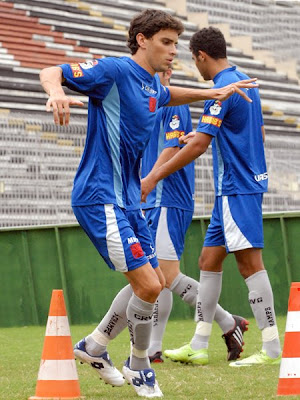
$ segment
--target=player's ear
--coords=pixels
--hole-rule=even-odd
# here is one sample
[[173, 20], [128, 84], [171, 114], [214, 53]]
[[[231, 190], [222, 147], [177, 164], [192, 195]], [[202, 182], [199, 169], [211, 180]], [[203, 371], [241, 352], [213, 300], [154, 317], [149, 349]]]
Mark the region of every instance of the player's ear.
[[198, 55], [198, 59], [199, 61], [203, 61], [205, 60], [207, 55], [204, 51], [200, 50], [199, 49]]
[[144, 48], [146, 47], [146, 43], [147, 39], [144, 35], [145, 34], [139, 33], [136, 36], [136, 40], [139, 46], [139, 47]]

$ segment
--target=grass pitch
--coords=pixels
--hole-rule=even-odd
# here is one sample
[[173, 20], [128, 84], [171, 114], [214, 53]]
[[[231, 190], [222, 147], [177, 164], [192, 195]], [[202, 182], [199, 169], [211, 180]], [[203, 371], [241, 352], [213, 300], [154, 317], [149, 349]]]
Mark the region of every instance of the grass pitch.
[[[254, 400], [263, 399], [268, 400], [277, 398], [276, 394], [279, 374], [279, 366], [264, 366], [245, 368], [230, 368], [226, 360], [226, 347], [221, 337], [221, 331], [218, 326], [214, 324], [209, 351], [210, 362], [206, 367], [185, 365], [167, 360], [162, 364], [155, 365], [158, 381], [163, 392], [165, 400], [230, 400], [241, 399]], [[1, 345], [0, 362], [0, 400], [25, 400], [34, 395], [41, 354], [43, 346], [45, 327], [21, 327], [17, 328], [0, 328], [0, 341]], [[81, 365], [77, 363], [77, 367], [82, 395], [88, 400], [112, 400], [139, 399], [133, 388], [127, 385], [119, 388], [106, 385], [98, 379], [98, 375], [87, 365]], [[176, 348], [189, 341], [193, 334], [195, 326], [193, 321], [189, 320], [169, 321], [164, 340], [164, 348]], [[129, 352], [129, 336], [126, 330], [109, 345], [109, 353], [115, 364], [120, 369]], [[261, 336], [254, 319], [250, 319], [249, 331], [245, 333], [245, 343], [243, 356], [246, 357], [259, 350], [261, 346]], [[92, 325], [71, 326], [71, 331], [73, 344], [96, 328]], [[282, 345], [283, 343], [286, 317], [278, 317], [277, 319]], [[288, 399], [299, 399], [299, 396], [289, 396]]]

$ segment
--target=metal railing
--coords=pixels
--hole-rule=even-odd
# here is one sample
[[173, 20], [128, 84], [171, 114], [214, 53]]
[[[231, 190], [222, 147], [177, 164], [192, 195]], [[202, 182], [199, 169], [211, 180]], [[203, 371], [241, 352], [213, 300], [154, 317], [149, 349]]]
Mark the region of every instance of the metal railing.
[[[76, 222], [70, 204], [70, 196], [75, 172], [79, 163], [85, 140], [85, 119], [73, 121], [69, 127], [62, 127], [56, 126], [48, 119], [37, 117], [0, 115], [0, 227], [37, 225], [46, 224], [71, 223]], [[291, 211], [300, 209], [300, 137], [270, 135], [266, 141], [266, 155], [270, 179], [269, 186], [269, 193], [265, 195], [264, 206], [264, 212]], [[195, 216], [207, 215], [211, 212], [214, 200], [214, 192], [211, 149], [196, 161], [195, 182]]]

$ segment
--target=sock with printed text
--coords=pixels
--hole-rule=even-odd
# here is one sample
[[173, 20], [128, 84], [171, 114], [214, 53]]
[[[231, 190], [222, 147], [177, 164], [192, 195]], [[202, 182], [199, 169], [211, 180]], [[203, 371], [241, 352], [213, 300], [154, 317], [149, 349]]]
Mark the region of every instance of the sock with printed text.
[[131, 343], [130, 368], [134, 370], [141, 370], [146, 368], [150, 368], [150, 363], [148, 355], [148, 350], [150, 342], [152, 327], [152, 316], [154, 309], [155, 303], [150, 303], [143, 300], [133, 293], [132, 297], [130, 298], [126, 312], [127, 316], [127, 322], [130, 335]]
[[208, 343], [211, 333], [212, 325], [221, 291], [222, 283], [222, 272], [200, 271], [200, 277], [199, 290], [197, 298], [195, 317], [197, 324], [195, 333], [190, 344], [193, 350], [197, 350], [208, 347]]
[[258, 326], [262, 333], [262, 339], [263, 343], [262, 347], [270, 358], [277, 358], [281, 352], [278, 330], [276, 323], [276, 319], [274, 307], [273, 293], [267, 272], [265, 269], [252, 275], [245, 280], [249, 290], [249, 302]]
[[152, 330], [150, 346], [148, 350], [148, 355], [153, 356], [157, 352], [162, 352], [162, 345], [163, 337], [170, 313], [172, 308], [173, 300], [172, 292], [169, 289], [165, 288], [161, 292], [155, 304], [154, 309], [152, 320]]
[[110, 340], [114, 339], [117, 335], [127, 327], [127, 320], [126, 311], [128, 303], [131, 297], [133, 292], [131, 286], [127, 285], [118, 293], [113, 301], [109, 310], [103, 318], [95, 330], [91, 334], [86, 337], [86, 349], [89, 354], [93, 356], [100, 355], [106, 351], [106, 347]]

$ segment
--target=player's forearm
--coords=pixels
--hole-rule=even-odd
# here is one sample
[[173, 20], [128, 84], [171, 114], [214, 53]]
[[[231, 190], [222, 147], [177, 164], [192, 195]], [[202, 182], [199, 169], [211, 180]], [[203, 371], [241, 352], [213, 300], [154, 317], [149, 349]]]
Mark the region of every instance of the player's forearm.
[[156, 169], [151, 171], [151, 179], [157, 184], [161, 180], [175, 172], [196, 159], [198, 157], [205, 152], [206, 148], [204, 148], [200, 145], [195, 145], [192, 141], [184, 147], [173, 157], [162, 165]]
[[179, 147], [169, 147], [171, 148], [166, 148], [162, 151], [152, 169], [152, 171], [154, 171], [156, 170], [162, 165], [168, 161], [174, 156], [175, 156], [180, 149]]
[[62, 73], [62, 69], [59, 67], [51, 67], [43, 69], [40, 73], [40, 81], [43, 88], [48, 95], [51, 96], [59, 94], [63, 94], [64, 96], [64, 91], [62, 87], [62, 82], [64, 81]]
[[202, 100], [214, 99], [215, 98], [217, 94], [217, 90], [215, 89], [193, 89], [171, 86], [167, 88], [170, 90], [171, 98], [169, 104], [168, 102], [168, 106], [175, 106], [179, 105], [186, 104]]
[[171, 98], [168, 106], [178, 105], [195, 102], [195, 101], [213, 99], [224, 101], [229, 98], [232, 94], [236, 93], [243, 97], [248, 103], [253, 101], [247, 96], [245, 91], [240, 89], [252, 89], [259, 86], [256, 82], [256, 78], [253, 79], [248, 79], [235, 82], [223, 87], [214, 89], [191, 89], [176, 87], [169, 87]]

